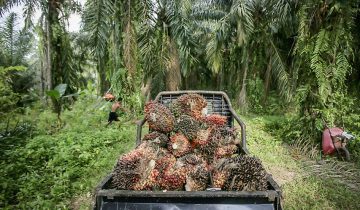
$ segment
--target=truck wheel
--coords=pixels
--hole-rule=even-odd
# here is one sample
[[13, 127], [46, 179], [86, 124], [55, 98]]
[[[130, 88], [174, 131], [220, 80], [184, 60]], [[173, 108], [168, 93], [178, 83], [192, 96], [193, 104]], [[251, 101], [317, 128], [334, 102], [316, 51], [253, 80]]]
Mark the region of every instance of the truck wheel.
[[348, 148], [338, 148], [339, 156], [339, 157], [341, 160], [350, 161], [350, 154], [348, 150], [346, 149]]

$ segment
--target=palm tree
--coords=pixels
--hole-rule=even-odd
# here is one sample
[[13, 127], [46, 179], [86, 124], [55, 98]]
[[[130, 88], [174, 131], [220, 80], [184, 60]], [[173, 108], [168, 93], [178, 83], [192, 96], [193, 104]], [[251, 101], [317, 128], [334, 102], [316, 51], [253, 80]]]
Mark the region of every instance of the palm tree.
[[25, 63], [24, 59], [26, 54], [29, 52], [32, 37], [30, 33], [24, 30], [19, 30], [15, 28], [18, 23], [18, 16], [14, 13], [10, 13], [5, 20], [4, 25], [0, 26], [0, 48], [2, 49], [0, 53], [0, 66], [6, 66], [4, 67], [19, 65], [24, 65]]
[[338, 113], [343, 113], [341, 101], [344, 100], [346, 92], [346, 86], [345, 82], [352, 69], [351, 62], [354, 48], [352, 31], [355, 23], [354, 21], [356, 16], [359, 2], [355, 1], [346, 2], [340, 1], [328, 1], [322, 0], [314, 2], [312, 1], [306, 1], [302, 2], [298, 14], [299, 22], [297, 42], [295, 48], [295, 52], [297, 56], [297, 60], [300, 65], [298, 74], [299, 80], [299, 92], [302, 96], [300, 101], [301, 107], [300, 113], [303, 118], [302, 122], [309, 135], [312, 139], [317, 136], [322, 127], [316, 126], [320, 114], [329, 124], [334, 123]]
[[[210, 29], [212, 32], [206, 48], [207, 59], [209, 66], [218, 78], [217, 88], [222, 89], [239, 89], [234, 86], [230, 86], [227, 84], [241, 84], [241, 88], [238, 94], [238, 104], [241, 106], [246, 106], [246, 88], [249, 75], [257, 75], [265, 79], [265, 92], [268, 92], [271, 75], [275, 78], [280, 93], [286, 98], [290, 97], [289, 76], [287, 71], [286, 56], [289, 52], [281, 52], [277, 42], [277, 31], [281, 31], [293, 12], [294, 2], [290, 1], [245, 1], [239, 0], [227, 1], [213, 0], [211, 1], [200, 1], [200, 7], [207, 5], [208, 9], [206, 13], [202, 12], [198, 17], [205, 20], [210, 23]], [[267, 69], [266, 72], [261, 69]]]

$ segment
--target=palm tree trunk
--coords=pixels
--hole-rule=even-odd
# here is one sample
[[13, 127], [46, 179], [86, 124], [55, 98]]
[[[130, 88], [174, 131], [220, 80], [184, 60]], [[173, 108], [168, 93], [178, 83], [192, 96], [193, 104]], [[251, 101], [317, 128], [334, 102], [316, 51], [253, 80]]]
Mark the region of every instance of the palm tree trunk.
[[180, 89], [181, 79], [181, 73], [180, 66], [179, 55], [177, 50], [175, 41], [171, 38], [170, 39], [168, 44], [169, 46], [170, 56], [169, 60], [167, 64], [166, 81], [166, 89], [170, 91], [175, 91]]
[[52, 76], [51, 72], [52, 72], [51, 66], [52, 68], [51, 55], [51, 35], [49, 23], [50, 22], [46, 21], [46, 44], [45, 55], [46, 59], [45, 66], [45, 76], [44, 74], [45, 82], [45, 89], [47, 90], [51, 90], [53, 87], [52, 80]]
[[145, 102], [148, 102], [150, 99], [151, 95], [150, 92], [151, 94], [152, 82], [152, 77], [148, 77], [145, 84], [144, 82], [141, 88], [141, 92], [144, 98], [145, 98]]
[[98, 61], [97, 69], [98, 75], [98, 94], [101, 95], [105, 93], [110, 88], [110, 84], [109, 83], [106, 79], [106, 75], [105, 66], [102, 61], [106, 59], [101, 60], [103, 59], [99, 58]]
[[266, 102], [268, 97], [270, 87], [271, 71], [271, 65], [272, 59], [271, 55], [268, 62], [267, 69], [265, 75], [265, 82], [264, 93], [263, 104], [264, 106]]
[[130, 87], [131, 91], [134, 91], [135, 87], [134, 78], [135, 80], [136, 70], [136, 66], [137, 62], [136, 55], [136, 40], [134, 28], [131, 19], [132, 19], [131, 14], [131, 0], [127, 0], [127, 15], [125, 23], [124, 34], [125, 34], [124, 41], [124, 51], [123, 55], [124, 63], [131, 81], [128, 85]]
[[241, 109], [245, 110], [247, 109], [247, 105], [246, 96], [247, 98], [246, 88], [247, 82], [246, 84], [248, 70], [249, 66], [249, 54], [245, 49], [245, 54], [244, 69], [242, 81], [241, 91], [240, 91], [238, 99], [238, 105]]
[[246, 66], [244, 69], [242, 84], [242, 86], [241, 90], [239, 94], [238, 105], [241, 108], [246, 109], [247, 104], [246, 97], [246, 82], [248, 67], [247, 63]]

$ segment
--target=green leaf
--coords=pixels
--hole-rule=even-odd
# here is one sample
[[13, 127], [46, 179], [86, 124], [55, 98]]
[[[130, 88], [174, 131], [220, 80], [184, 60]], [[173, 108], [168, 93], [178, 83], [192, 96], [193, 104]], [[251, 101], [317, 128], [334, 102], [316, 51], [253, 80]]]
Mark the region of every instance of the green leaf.
[[59, 94], [59, 97], [63, 96], [66, 90], [67, 86], [67, 84], [61, 84], [57, 85], [54, 89], [55, 90], [57, 90]]
[[46, 95], [50, 96], [50, 97], [55, 99], [58, 100], [61, 96], [58, 90], [48, 90], [50, 91], [46, 91]]

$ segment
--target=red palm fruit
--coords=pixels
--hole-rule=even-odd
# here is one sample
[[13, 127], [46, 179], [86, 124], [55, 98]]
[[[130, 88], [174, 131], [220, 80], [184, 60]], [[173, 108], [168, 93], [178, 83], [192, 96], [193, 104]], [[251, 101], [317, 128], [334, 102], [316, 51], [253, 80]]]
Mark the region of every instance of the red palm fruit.
[[158, 177], [158, 186], [159, 184], [161, 190], [165, 190], [180, 191], [184, 189], [184, 187], [186, 180], [186, 170], [184, 167], [178, 166], [175, 164], [171, 167], [166, 168], [164, 172]]
[[171, 167], [176, 163], [176, 159], [175, 156], [168, 152], [166, 153], [168, 154], [163, 154], [163, 155], [158, 157], [155, 164], [155, 168], [159, 173], [163, 173], [167, 168]]
[[258, 158], [242, 155], [235, 158], [229, 159], [227, 167], [226, 165], [229, 176], [225, 184], [225, 190], [246, 191], [263, 191], [267, 189], [267, 174], [259, 159]]
[[230, 157], [235, 154], [237, 153], [238, 149], [238, 147], [237, 146], [233, 144], [230, 144], [226, 146], [221, 146], [216, 149], [215, 152], [215, 158], [221, 158]]
[[178, 98], [172, 103], [171, 108], [172, 113], [177, 117], [178, 117], [183, 114], [189, 115], [193, 117], [198, 120], [202, 119], [202, 110], [207, 106], [207, 102], [206, 101], [201, 95], [197, 94], [184, 94]]
[[211, 132], [212, 128], [211, 126], [210, 128], [209, 128], [205, 130], [200, 130], [197, 132], [197, 136], [192, 142], [193, 149], [194, 148], [200, 148], [207, 144], [207, 141]]
[[169, 139], [165, 134], [155, 131], [145, 135], [142, 140], [144, 141], [148, 141], [152, 143], [160, 146], [161, 147], [166, 147], [167, 143], [168, 143]]
[[216, 150], [220, 145], [220, 142], [223, 137], [218, 129], [212, 128], [214, 129], [210, 129], [210, 132], [206, 141], [207, 142], [201, 142], [201, 144], [199, 144], [199, 149], [205, 158], [211, 163], [214, 157], [214, 154]]
[[226, 158], [222, 158], [220, 159], [215, 159], [213, 163], [212, 162], [211, 175], [211, 179], [212, 183], [210, 184], [213, 186], [211, 187], [224, 189], [225, 184], [228, 179], [229, 175], [229, 172], [227, 168], [225, 167], [228, 165], [229, 161], [230, 160]]
[[190, 140], [194, 139], [197, 135], [197, 133], [200, 128], [200, 122], [196, 121], [193, 117], [186, 115], [181, 115], [176, 121], [175, 126], [175, 130], [180, 132], [183, 134]]
[[121, 189], [130, 189], [140, 180], [140, 176], [137, 171], [138, 167], [139, 167], [141, 158], [143, 157], [143, 153], [139, 150], [135, 150], [131, 152], [120, 157], [113, 172], [112, 185], [114, 188]]
[[205, 190], [209, 182], [209, 172], [205, 164], [198, 164], [200, 165], [196, 165], [190, 170], [189, 170], [186, 176], [186, 180], [185, 189], [187, 191], [201, 191]]
[[173, 130], [174, 126], [174, 117], [168, 108], [162, 104], [155, 102], [151, 101], [146, 104], [145, 105], [145, 117], [148, 122], [150, 129], [161, 132], [166, 133], [167, 133]]
[[150, 165], [155, 165], [156, 154], [156, 150], [152, 147], [150, 147], [145, 144], [141, 144], [138, 148], [120, 157], [117, 163], [113, 172], [112, 183], [112, 187], [119, 189], [134, 189], [134, 187], [138, 185], [141, 180], [146, 180], [149, 173], [149, 168], [153, 167]]
[[213, 181], [212, 186], [213, 188], [217, 188], [224, 189], [225, 183], [227, 180], [229, 175], [228, 174], [226, 171], [222, 171], [214, 170], [212, 173], [212, 183]]
[[191, 152], [191, 145], [189, 141], [183, 134], [177, 133], [170, 137], [170, 141], [168, 143], [168, 149], [174, 156], [179, 157]]
[[211, 114], [213, 115], [209, 115], [205, 117], [204, 122], [209, 126], [222, 126], [226, 125], [227, 121], [227, 117], [225, 116], [220, 115], [216, 114]]

